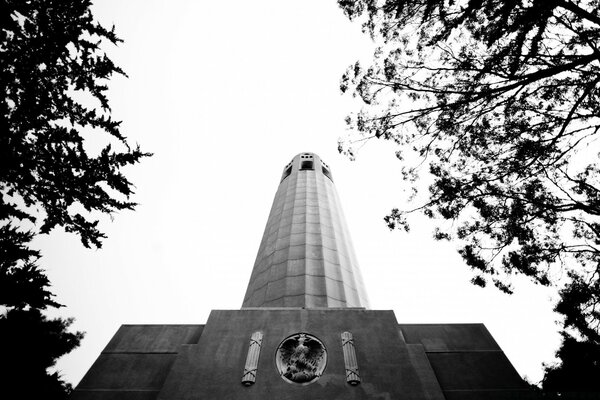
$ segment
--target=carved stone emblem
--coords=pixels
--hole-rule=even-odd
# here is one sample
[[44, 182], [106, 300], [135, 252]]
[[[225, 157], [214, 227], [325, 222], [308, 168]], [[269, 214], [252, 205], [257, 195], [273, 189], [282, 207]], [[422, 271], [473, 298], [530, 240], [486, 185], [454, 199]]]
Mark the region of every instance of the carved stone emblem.
[[276, 352], [276, 364], [281, 377], [288, 382], [305, 385], [316, 381], [322, 374], [325, 368], [327, 360], [327, 355], [325, 347], [321, 341], [312, 335], [305, 333], [297, 333], [283, 340]]

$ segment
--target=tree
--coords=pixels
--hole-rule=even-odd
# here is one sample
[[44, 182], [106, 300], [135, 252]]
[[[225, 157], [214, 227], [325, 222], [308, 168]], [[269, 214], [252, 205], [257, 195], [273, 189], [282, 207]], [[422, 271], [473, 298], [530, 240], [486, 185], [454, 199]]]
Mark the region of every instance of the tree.
[[40, 398], [55, 399], [64, 399], [71, 390], [71, 385], [63, 380], [57, 372], [49, 374], [47, 369], [53, 366], [58, 358], [76, 348], [84, 335], [80, 332], [69, 332], [68, 328], [73, 319], [48, 319], [40, 312], [48, 307], [61, 307], [51, 298], [48, 279], [35, 263], [40, 253], [27, 247], [32, 237], [32, 233], [24, 233], [2, 227], [0, 234], [0, 247], [2, 254], [0, 261], [0, 304], [7, 308], [6, 316], [0, 318], [0, 342], [4, 343], [0, 365], [3, 398], [14, 398], [10, 395], [30, 399]]
[[562, 361], [557, 365], [545, 365], [545, 374], [542, 384], [543, 390], [554, 392], [576, 392], [593, 391], [600, 392], [600, 383], [597, 378], [600, 374], [600, 364], [596, 361], [600, 359], [600, 347], [588, 341], [579, 341], [573, 338], [568, 335], [564, 335], [562, 344], [557, 353], [557, 357]]
[[48, 319], [37, 309], [24, 310], [14, 309], [9, 311], [7, 317], [0, 319], [0, 338], [7, 344], [5, 349], [2, 353], [3, 359], [0, 365], [0, 371], [3, 381], [3, 398], [25, 398], [64, 399], [71, 390], [71, 385], [63, 380], [58, 372], [48, 373], [47, 369], [55, 364], [56, 359], [78, 346], [83, 335], [79, 332], [70, 334], [67, 330], [73, 319]]
[[[119, 122], [112, 119], [106, 93], [108, 80], [114, 75], [125, 75], [102, 50], [104, 43], [115, 45], [120, 42], [113, 29], [107, 30], [93, 19], [90, 0], [1, 0], [3, 12], [0, 18], [0, 80], [5, 91], [0, 106], [1, 123], [0, 153], [0, 303], [8, 312], [0, 320], [3, 343], [14, 343], [24, 337], [37, 341], [42, 347], [37, 346], [29, 353], [22, 347], [18, 353], [1, 354], [0, 363], [3, 376], [10, 371], [14, 380], [26, 375], [28, 385], [48, 388], [45, 398], [64, 398], [70, 388], [56, 375], [46, 371], [58, 358], [78, 345], [82, 334], [66, 332], [71, 320], [48, 319], [40, 312], [48, 307], [60, 307], [49, 290], [50, 283], [37, 261], [41, 254], [28, 244], [35, 235], [50, 233], [56, 226], [78, 235], [85, 247], [100, 247], [104, 235], [98, 227], [98, 216], [136, 207], [129, 197], [133, 194], [133, 185], [121, 172], [123, 167], [137, 163], [150, 154], [142, 152], [138, 146], [132, 148], [120, 131]], [[106, 144], [96, 156], [86, 147], [90, 136], [97, 137]]]
[[341, 81], [341, 91], [351, 93], [364, 101], [362, 110], [346, 119], [354, 133], [340, 144], [340, 151], [355, 157], [354, 145], [373, 139], [389, 140], [398, 146], [397, 156], [403, 163], [403, 179], [411, 183], [416, 194], [418, 173], [427, 172], [432, 180], [426, 200], [414, 209], [393, 211], [384, 218], [389, 227], [409, 229], [407, 216], [418, 211], [439, 221], [435, 238], [457, 240], [463, 260], [474, 270], [473, 284], [484, 286], [490, 282], [504, 292], [512, 293], [511, 277], [521, 273], [538, 284], [562, 287], [557, 311], [565, 315], [564, 329], [585, 341], [600, 346], [600, 245], [600, 171], [595, 146], [600, 126], [600, 53], [597, 46], [600, 35], [599, 0], [338, 0], [348, 18], [363, 20], [363, 27], [379, 44], [371, 64], [365, 68], [358, 62], [347, 69]]
[[83, 336], [82, 332], [69, 333], [68, 328], [73, 319], [49, 319], [40, 312], [48, 307], [61, 307], [52, 298], [47, 277], [36, 264], [40, 252], [28, 248], [28, 244], [34, 234], [20, 232], [16, 229], [10, 229], [5, 226], [0, 229], [0, 303], [8, 310], [5, 316], [0, 318], [0, 342], [4, 344], [0, 361], [0, 375], [3, 381], [2, 388], [3, 398], [33, 398], [64, 399], [71, 390], [71, 385], [63, 380], [57, 372], [48, 373], [48, 369], [54, 365], [57, 359], [78, 346]]

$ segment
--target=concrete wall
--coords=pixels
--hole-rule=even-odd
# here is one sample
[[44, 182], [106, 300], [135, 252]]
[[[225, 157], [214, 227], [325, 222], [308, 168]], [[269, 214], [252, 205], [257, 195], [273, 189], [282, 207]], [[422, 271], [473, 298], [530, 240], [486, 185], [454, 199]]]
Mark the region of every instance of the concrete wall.
[[422, 345], [447, 400], [490, 399], [492, 400], [507, 399], [530, 399], [534, 396], [483, 324], [402, 324], [400, 328], [406, 342], [411, 345]]
[[[284, 174], [275, 197], [256, 259], [242, 307], [368, 307], [368, 300], [339, 199], [331, 176], [327, 174], [328, 168], [315, 153], [301, 153], [295, 157], [289, 165], [284, 168]], [[303, 163], [310, 163], [311, 168], [302, 168]]]
[[202, 332], [203, 325], [122, 325], [79, 384], [70, 399], [79, 400], [97, 400], [101, 399], [122, 400], [154, 400], [161, 389], [182, 344], [197, 343]]
[[[198, 345], [187, 346], [181, 351], [159, 396], [160, 400], [222, 399], [233, 400], [274, 399], [281, 400], [304, 399], [318, 400], [345, 399], [443, 400], [443, 395], [432, 370], [422, 349], [409, 348], [401, 338], [393, 311], [375, 311], [359, 309], [252, 309], [235, 311], [212, 311]], [[324, 343], [328, 353], [327, 365], [322, 376], [315, 382], [305, 386], [289, 383], [281, 378], [275, 364], [276, 349], [284, 338], [299, 332], [312, 334]], [[258, 330], [264, 333], [255, 384], [249, 387], [240, 384], [251, 335]], [[362, 383], [354, 387], [346, 382], [341, 336], [344, 331], [350, 331], [354, 338], [357, 360]]]
[[[253, 309], [213, 311], [205, 325], [125, 325], [120, 328], [76, 389], [72, 398], [79, 400], [193, 400], [208, 399], [231, 400], [362, 399], [417, 400], [533, 399], [534, 393], [530, 392], [486, 328], [481, 324], [398, 324], [392, 311], [377, 311], [353, 308], [332, 309], [258, 308]], [[286, 337], [301, 332], [314, 335], [325, 345], [328, 357], [323, 375], [313, 383], [303, 386], [288, 382], [281, 378], [275, 363], [276, 348]], [[241, 382], [251, 335], [259, 330], [263, 335], [255, 385], [245, 387]], [[341, 333], [346, 331], [353, 334], [361, 383], [354, 387], [346, 382]]]

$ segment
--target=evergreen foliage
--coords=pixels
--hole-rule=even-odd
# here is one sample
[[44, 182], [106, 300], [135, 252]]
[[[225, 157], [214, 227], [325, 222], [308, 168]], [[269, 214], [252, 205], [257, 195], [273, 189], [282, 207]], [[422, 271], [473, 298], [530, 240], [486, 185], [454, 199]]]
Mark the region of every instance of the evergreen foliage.
[[[57, 227], [77, 234], [85, 247], [100, 247], [104, 234], [98, 229], [98, 216], [134, 208], [135, 203], [129, 200], [133, 185], [121, 172], [122, 168], [136, 163], [149, 154], [142, 152], [138, 146], [131, 148], [119, 129], [119, 122], [112, 119], [106, 93], [108, 79], [115, 75], [126, 75], [102, 52], [102, 45], [120, 43], [113, 29], [107, 30], [93, 19], [90, 0], [0, 0], [2, 11], [0, 18], [0, 82], [5, 94], [0, 101], [0, 303], [4, 312], [0, 317], [0, 339], [4, 348], [0, 356], [0, 374], [3, 382], [0, 392], [2, 398], [28, 398], [63, 399], [69, 394], [70, 386], [57, 374], [47, 372], [58, 358], [78, 346], [83, 334], [67, 331], [72, 319], [48, 319], [42, 312], [49, 307], [60, 307], [50, 291], [50, 281], [37, 263], [41, 253], [31, 247], [30, 242], [37, 234], [47, 234]], [[94, 141], [104, 143], [103, 149], [95, 156], [85, 147], [92, 136]]]

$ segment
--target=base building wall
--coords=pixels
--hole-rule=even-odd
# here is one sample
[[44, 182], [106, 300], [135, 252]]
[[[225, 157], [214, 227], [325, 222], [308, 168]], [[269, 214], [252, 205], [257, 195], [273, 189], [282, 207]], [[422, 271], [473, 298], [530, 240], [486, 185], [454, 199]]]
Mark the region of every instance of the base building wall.
[[[309, 399], [461, 400], [482, 399], [530, 399], [533, 395], [483, 324], [398, 324], [393, 312], [350, 308], [339, 309], [258, 308], [237, 310], [212, 310], [206, 325], [122, 325], [71, 396], [76, 400], [184, 400], [208, 399], [231, 400], [275, 399], [282, 400]], [[276, 361], [287, 338], [302, 333], [318, 339], [325, 349], [326, 359], [322, 375], [310, 383], [300, 384], [284, 379]], [[247, 386], [242, 383], [252, 337], [257, 332], [262, 333], [254, 384]], [[341, 335], [345, 332], [351, 333], [360, 383], [352, 385], [347, 382], [347, 362]], [[298, 350], [292, 357], [305, 357]], [[301, 345], [295, 349], [307, 349]]]

